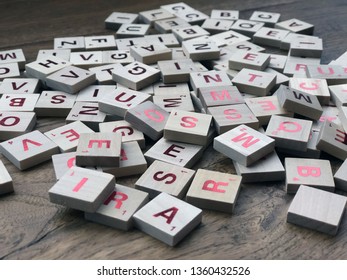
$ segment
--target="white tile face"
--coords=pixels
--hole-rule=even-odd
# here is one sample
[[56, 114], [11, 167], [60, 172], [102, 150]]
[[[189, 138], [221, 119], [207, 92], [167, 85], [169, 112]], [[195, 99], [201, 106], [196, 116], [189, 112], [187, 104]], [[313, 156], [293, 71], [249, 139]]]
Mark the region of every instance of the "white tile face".
[[[248, 41], [242, 41], [244, 42], [239, 42], [226, 46], [225, 49], [229, 50], [231, 54], [232, 53], [236, 51], [240, 51], [255, 52], [264, 52], [265, 50], [266, 49], [262, 47], [252, 43]], [[228, 56], [227, 57], [228, 59]]]
[[0, 100], [0, 111], [6, 111], [25, 112], [33, 112], [38, 99], [40, 95], [41, 94], [3, 94]]
[[70, 63], [75, 66], [78, 67], [85, 69], [92, 67], [100, 66], [103, 65], [103, 60], [102, 62], [103, 56], [102, 51], [85, 51], [81, 52], [72, 52], [70, 55]]
[[220, 51], [215, 42], [211, 41], [197, 40], [190, 40], [182, 42], [182, 48], [187, 57], [193, 60], [194, 61], [207, 60], [211, 60], [218, 59], [220, 55]]
[[178, 2], [180, 3], [169, 4], [160, 6], [160, 8], [161, 8], [168, 11], [173, 14], [176, 14], [181, 11], [193, 11], [194, 9], [190, 6], [187, 4], [183, 2]]
[[286, 65], [283, 71], [284, 74], [291, 77], [293, 76], [302, 78], [306, 78], [307, 76], [306, 72], [307, 70], [307, 66], [312, 64], [317, 65], [321, 64], [320, 63], [320, 59], [318, 58], [304, 58], [300, 57], [288, 56], [287, 60]]
[[252, 36], [260, 29], [264, 26], [264, 23], [255, 21], [239, 19], [240, 20], [236, 20], [234, 24], [232, 25], [231, 30], [238, 32], [247, 36]]
[[133, 226], [133, 220], [132, 216], [136, 211], [148, 202], [148, 194], [144, 192], [128, 187], [118, 184], [116, 184], [115, 188], [109, 196], [94, 213], [85, 213], [85, 218], [91, 221], [109, 226], [118, 229], [125, 230], [130, 230]]
[[12, 193], [14, 190], [13, 186], [13, 182], [12, 177], [11, 177], [2, 161], [0, 159], [0, 195], [6, 194], [8, 193]]
[[[24, 69], [24, 66], [26, 62], [26, 60], [22, 49], [14, 49], [12, 50], [1, 51], [0, 54], [0, 66], [5, 66], [2, 64], [13, 64], [11, 63], [18, 64], [19, 69]], [[1, 70], [0, 72], [1, 74]]]
[[46, 57], [49, 56], [55, 56], [67, 61], [71, 60], [70, 59], [71, 50], [69, 49], [59, 49], [61, 50], [53, 49], [42, 49], [44, 50], [39, 50], [38, 53], [36, 60], [41, 60]]
[[31, 131], [36, 124], [36, 114], [33, 112], [0, 112], [0, 141], [8, 140], [12, 138], [16, 137]]
[[135, 184], [135, 188], [149, 193], [149, 197], [152, 198], [158, 195], [162, 192], [167, 193], [176, 197], [182, 199], [185, 195], [193, 178], [195, 171], [193, 170], [156, 160], [150, 166], [138, 180]]
[[347, 84], [343, 84], [339, 85], [335, 85], [329, 86], [329, 89], [331, 94], [331, 98], [335, 105], [338, 107], [347, 105]]
[[4, 79], [0, 86], [0, 94], [17, 93], [34, 93], [38, 92], [39, 88], [39, 80], [34, 78], [6, 78], [8, 79]]
[[210, 18], [205, 20], [201, 27], [203, 28], [211, 34], [216, 34], [222, 32], [224, 32], [230, 30], [231, 26], [233, 25], [234, 21], [229, 20], [225, 20], [215, 19]]
[[273, 139], [251, 128], [244, 125], [241, 125], [233, 129], [220, 135], [214, 139], [214, 143], [213, 145], [214, 149], [243, 165], [248, 166], [270, 153], [274, 150], [275, 143]]
[[[270, 54], [270, 62], [268, 66], [269, 67], [278, 71], [283, 72], [285, 65], [287, 61], [287, 56], [283, 55]], [[277, 80], [276, 83], [278, 82]]]
[[130, 55], [130, 50], [112, 50], [108, 51], [102, 51], [103, 57], [102, 59], [103, 63], [111, 64], [109, 63], [119, 63], [123, 65], [125, 65], [134, 62], [134, 58]]
[[316, 96], [321, 104], [322, 105], [329, 105], [330, 98], [330, 94], [328, 86], [326, 80], [321, 79], [299, 78], [291, 78], [289, 82], [289, 86], [290, 88], [305, 92]]
[[130, 53], [133, 58], [137, 61], [147, 64], [153, 64], [159, 62], [157, 61], [166, 60], [170, 60], [172, 57], [171, 50], [166, 46], [162, 43], [150, 43], [148, 44], [141, 44], [134, 46], [130, 47]]
[[286, 180], [286, 185], [287, 193], [296, 193], [300, 185], [302, 184], [314, 187], [328, 191], [334, 192], [335, 186], [334, 180], [330, 163], [330, 161], [326, 160], [312, 159], [290, 158], [285, 158]]
[[52, 141], [39, 131], [36, 130], [20, 136], [19, 136], [3, 142], [0, 145], [0, 150], [2, 154], [16, 166], [19, 170], [24, 170], [37, 165], [48, 160], [50, 160], [52, 155], [59, 153], [58, 146]]
[[5, 64], [0, 64], [0, 81], [1, 81], [6, 78], [20, 77], [20, 72], [19, 68], [18, 63], [3, 63]]
[[151, 24], [153, 27], [154, 22], [160, 20], [169, 19], [174, 17], [174, 15], [166, 10], [159, 8], [161, 9], [156, 9], [144, 11], [139, 13], [140, 16], [143, 22], [147, 24]]
[[241, 70], [244, 68], [252, 69], [261, 71], [268, 67], [270, 62], [270, 56], [269, 54], [252, 52], [248, 52], [238, 51], [229, 58], [229, 68], [235, 70]]
[[164, 83], [180, 83], [187, 82], [189, 81], [190, 73], [194, 71], [197, 71], [197, 67], [196, 67], [191, 59], [174, 59], [176, 60], [172, 60], [160, 61], [158, 62], [158, 66], [161, 72], [161, 75]]
[[239, 17], [239, 11], [235, 10], [223, 10], [213, 9], [211, 12], [211, 18], [214, 19], [232, 20], [237, 20]]
[[336, 235], [344, 213], [347, 199], [343, 196], [319, 190], [303, 185], [301, 185], [299, 190], [295, 196], [288, 210], [287, 218], [287, 222], [332, 235]]
[[228, 76], [225, 72], [221, 71], [210, 70], [212, 71], [204, 72], [194, 72], [190, 74], [190, 81], [191, 85], [196, 93], [200, 93], [198, 92], [203, 88], [217, 86], [231, 86], [232, 84]]
[[160, 95], [164, 96], [174, 94], [190, 94], [190, 91], [188, 83], [171, 83], [167, 84], [160, 82], [153, 84], [154, 95]]
[[148, 34], [150, 27], [150, 25], [148, 24], [133, 24], [123, 23], [119, 28], [116, 33], [116, 38], [121, 38], [138, 37], [142, 37], [147, 34]]
[[217, 44], [218, 47], [222, 47], [236, 43], [242, 42], [250, 40], [250, 37], [246, 36], [243, 35], [237, 32], [231, 30], [229, 31], [228, 31], [213, 35], [208, 38], [213, 41]]
[[209, 18], [208, 15], [205, 14], [197, 10], [194, 9], [189, 11], [185, 10], [181, 10], [174, 14], [176, 15], [176, 16], [185, 20], [189, 23], [193, 25], [196, 24], [200, 24], [205, 20]]
[[[147, 44], [148, 42], [146, 38], [144, 37], [136, 37], [132, 38], [128, 38], [116, 39], [116, 42], [118, 51], [129, 51], [129, 55], [130, 53], [130, 47], [140, 44]], [[115, 52], [117, 51], [113, 51], [111, 52]], [[106, 52], [108, 51], [103, 51]]]
[[76, 51], [85, 49], [85, 40], [83, 36], [80, 36], [76, 37], [68, 37], [58, 38], [54, 38], [54, 49], [70, 49]]
[[171, 33], [173, 28], [182, 27], [186, 27], [191, 25], [186, 21], [183, 19], [176, 17], [175, 18], [171, 18], [162, 20], [155, 21], [154, 24], [155, 29], [161, 33]]
[[196, 174], [187, 194], [186, 201], [200, 208], [220, 211], [230, 213], [232, 213], [239, 193], [241, 180], [243, 177], [235, 175], [213, 171], [199, 169]]
[[262, 28], [257, 31], [254, 35], [253, 39], [254, 43], [269, 46], [280, 48], [282, 41], [290, 32], [286, 30], [277, 29], [277, 28], [262, 27]]
[[179, 94], [158, 95], [154, 95], [153, 98], [153, 103], [157, 105], [165, 110], [170, 113], [171, 111], [176, 109], [185, 111], [192, 112], [194, 111], [194, 107], [190, 94], [181, 94], [177, 93]]
[[202, 210], [199, 209], [183, 201], [164, 193], [162, 193], [155, 198], [134, 214], [135, 226], [144, 232], [154, 237], [171, 246], [175, 246], [180, 241], [200, 223], [202, 218]]
[[278, 13], [269, 12], [261, 11], [254, 11], [251, 16], [250, 19], [251, 21], [255, 21], [262, 22], [268, 27], [273, 27], [279, 20], [281, 15]]
[[56, 143], [59, 147], [62, 153], [74, 151], [76, 150], [79, 138], [81, 133], [92, 133], [93, 131], [81, 122], [77, 121], [49, 131], [45, 133], [46, 136]]
[[91, 85], [79, 91], [76, 97], [76, 102], [97, 102], [99, 101], [106, 96], [113, 94], [116, 90], [118, 86], [112, 85]]
[[95, 73], [97, 82], [97, 84], [102, 85], [114, 85], [115, 83], [112, 78], [112, 72], [120, 65], [117, 63], [113, 63], [115, 64], [109, 64], [101, 66], [93, 67], [89, 68], [88, 70], [91, 72]]
[[85, 37], [85, 44], [86, 50], [99, 50], [110, 49], [114, 49], [116, 48], [115, 37], [112, 35], [102, 35], [100, 36], [89, 36]]
[[307, 68], [307, 76], [308, 78], [321, 79], [326, 79], [328, 85], [333, 86], [339, 86], [347, 83], [347, 74], [344, 67], [339, 65], [308, 65]]
[[288, 20], [279, 22], [275, 24], [275, 27], [278, 28], [290, 31], [290, 32], [302, 34], [311, 35], [313, 34], [314, 26], [311, 24], [294, 18]]
[[115, 184], [115, 180], [113, 175], [108, 174], [97, 171], [74, 166], [71, 167], [49, 191], [49, 198], [51, 202], [69, 207], [78, 210], [89, 212], [95, 212], [105, 199], [107, 198], [114, 188]]
[[35, 106], [35, 111], [38, 116], [61, 117], [65, 117], [68, 115], [74, 104], [76, 99], [76, 95], [72, 95], [61, 91], [43, 91], [40, 96]]
[[208, 32], [201, 27], [197, 25], [191, 25], [193, 26], [183, 27], [173, 28], [172, 31], [174, 35], [175, 35], [179, 42], [203, 36], [209, 35], [209, 32]]
[[105, 19], [105, 27], [109, 29], [112, 29], [117, 30], [121, 25], [125, 23], [129, 24], [136, 23], [138, 20], [138, 14], [133, 13], [113, 12]]
[[292, 41], [290, 45], [290, 54], [293, 56], [300, 56], [309, 57], [320, 58], [322, 54], [323, 50], [323, 41], [321, 38], [313, 37], [312, 35], [312, 38], [307, 38], [301, 39], [303, 38], [298, 38]]

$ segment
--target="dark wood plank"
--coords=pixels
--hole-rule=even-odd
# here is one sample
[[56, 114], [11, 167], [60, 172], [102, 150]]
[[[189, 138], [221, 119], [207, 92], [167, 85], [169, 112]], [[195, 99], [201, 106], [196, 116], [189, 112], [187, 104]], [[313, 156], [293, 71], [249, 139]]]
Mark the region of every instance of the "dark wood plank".
[[[0, 197], [0, 259], [7, 259], [347, 259], [347, 217], [343, 219], [338, 235], [333, 237], [297, 227], [286, 223], [286, 212], [293, 197], [284, 192], [284, 183], [243, 185], [233, 216], [212, 211], [204, 211], [202, 224], [176, 247], [172, 248], [136, 230], [127, 233], [85, 221], [82, 213], [49, 203], [48, 190], [56, 182], [51, 162], [45, 163], [20, 173], [5, 157], [0, 156], [14, 179], [15, 193]], [[5, 0], [0, 2], [0, 50], [23, 48], [28, 61], [33, 61], [39, 49], [53, 48], [53, 37], [82, 35], [115, 34], [104, 28], [104, 20], [113, 11], [137, 12], [156, 8], [163, 4], [173, 2], [156, 0], [146, 1], [113, 1], [103, 0], [43, 1]], [[241, 11], [241, 18], [248, 18], [253, 10], [280, 12], [283, 20], [295, 17], [311, 23], [315, 25], [315, 34], [324, 38], [323, 62], [326, 63], [342, 54], [346, 50], [347, 26], [345, 22], [347, 7], [345, 0], [322, 1], [316, 0], [299, 1], [281, 0], [258, 1], [254, 0], [242, 0], [217, 2], [204, 0], [194, 0], [185, 2], [208, 14], [213, 9], [236, 9]], [[231, 160], [216, 152], [210, 146], [205, 153], [203, 159], [194, 168], [203, 168], [224, 172], [235, 173]], [[38, 120], [37, 129], [44, 132], [64, 124], [64, 120], [55, 118], [43, 118]], [[120, 179], [118, 183], [133, 186], [138, 176]], [[342, 162], [332, 159], [335, 170]]]

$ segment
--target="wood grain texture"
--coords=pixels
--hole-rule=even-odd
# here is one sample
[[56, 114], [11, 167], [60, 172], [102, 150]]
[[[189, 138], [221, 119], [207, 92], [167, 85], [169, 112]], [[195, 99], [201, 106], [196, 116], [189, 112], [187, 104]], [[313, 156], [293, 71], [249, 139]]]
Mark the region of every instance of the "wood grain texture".
[[[202, 224], [174, 248], [168, 246], [136, 230], [125, 233], [108, 227], [85, 221], [83, 217], [83, 213], [50, 203], [48, 197], [48, 191], [56, 182], [52, 162], [48, 162], [21, 172], [2, 156], [0, 156], [13, 179], [15, 194], [0, 196], [0, 259], [7, 259], [347, 259], [347, 218], [342, 219], [338, 234], [334, 238], [286, 223], [286, 216], [292, 196], [286, 194], [284, 182], [248, 184], [242, 186], [232, 218], [227, 214], [204, 210]], [[36, 57], [39, 49], [52, 49], [54, 37], [82, 36], [114, 34], [114, 30], [105, 30], [104, 21], [113, 11], [136, 13], [157, 8], [172, 1], [165, 0], [137, 1], [80, 0], [63, 2], [57, 0], [45, 1], [3, 0], [0, 4], [1, 17], [0, 32], [0, 51], [12, 49], [23, 48], [27, 62], [32, 62]], [[240, 9], [240, 18], [248, 19], [255, 9], [281, 13], [283, 20], [297, 17], [301, 20], [315, 25], [315, 35], [324, 38], [324, 47], [322, 63], [327, 63], [343, 54], [346, 50], [347, 26], [345, 22], [347, 7], [345, 0], [319, 1], [271, 0], [267, 1], [243, 0], [227, 1], [187, 0], [186, 3], [203, 12], [210, 14], [211, 9]], [[231, 160], [215, 151], [209, 146], [201, 159], [194, 167], [236, 174]], [[63, 125], [65, 120], [57, 118], [39, 118], [36, 128], [42, 132], [46, 132]], [[132, 187], [139, 176], [116, 179], [118, 183]], [[325, 155], [332, 163], [333, 172], [343, 162]], [[346, 196], [346, 192], [337, 192]]]

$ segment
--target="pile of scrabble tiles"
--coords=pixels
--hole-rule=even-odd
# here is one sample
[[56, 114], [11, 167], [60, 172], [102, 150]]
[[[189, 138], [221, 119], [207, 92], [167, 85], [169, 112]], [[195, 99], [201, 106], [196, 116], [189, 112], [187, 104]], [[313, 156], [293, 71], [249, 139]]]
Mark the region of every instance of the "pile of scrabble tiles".
[[[312, 35], [314, 26], [298, 19], [280, 20], [280, 14], [255, 10], [250, 19], [239, 19], [239, 12], [234, 10], [212, 10], [210, 17], [183, 3], [175, 3], [137, 14], [113, 12], [105, 21], [106, 28], [115, 30], [116, 35], [58, 38], [54, 38], [54, 49], [38, 51], [37, 61], [27, 63], [21, 49], [0, 52], [0, 94], [0, 152], [19, 169], [24, 170], [49, 160], [53, 160], [57, 181], [49, 191], [50, 201], [85, 212], [85, 219], [127, 231], [135, 227], [170, 245], [174, 246], [202, 221], [202, 208], [232, 213], [242, 183], [285, 181], [287, 193], [295, 195], [288, 211], [287, 222], [335, 235], [342, 219], [346, 203], [346, 196], [335, 194], [335, 188], [347, 192], [347, 61], [347, 52], [328, 65], [319, 64], [323, 49], [322, 39]], [[233, 161], [237, 175], [202, 169], [192, 169], [209, 145]], [[66, 118], [66, 125], [43, 133], [35, 129], [36, 119], [48, 116]], [[12, 179], [0, 161], [0, 194], [13, 191]], [[344, 162], [334, 175], [329, 160], [320, 159], [322, 151]], [[116, 184], [116, 177], [139, 175], [135, 187]], [[278, 153], [285, 156], [282, 164]], [[289, 55], [277, 54], [287, 50]]]

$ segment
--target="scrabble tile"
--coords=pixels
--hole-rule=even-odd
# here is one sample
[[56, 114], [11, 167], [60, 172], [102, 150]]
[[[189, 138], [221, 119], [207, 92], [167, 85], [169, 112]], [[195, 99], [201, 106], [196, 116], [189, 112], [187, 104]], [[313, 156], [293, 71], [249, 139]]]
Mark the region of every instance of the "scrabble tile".
[[347, 166], [347, 162], [346, 159], [338, 169], [334, 175], [335, 184], [336, 188], [342, 190], [346, 192], [347, 190], [347, 171], [346, 173]]
[[326, 79], [328, 85], [335, 85], [346, 84], [347, 82], [347, 74], [343, 66], [337, 65], [307, 65], [306, 72], [307, 72], [307, 76], [308, 78], [321, 79]]
[[98, 86], [99, 85], [114, 85], [115, 83], [112, 78], [112, 72], [120, 65], [117, 63], [113, 63], [115, 64], [109, 64], [101, 66], [93, 67], [92, 67], [88, 69], [90, 72], [95, 73]]
[[97, 102], [99, 101], [106, 96], [113, 94], [116, 90], [118, 86], [112, 85], [91, 85], [84, 88], [80, 91], [78, 93], [76, 96], [76, 102]]
[[33, 112], [0, 112], [0, 141], [8, 140], [10, 139], [32, 131], [36, 124], [36, 114]]
[[211, 41], [190, 40], [182, 42], [182, 48], [187, 57], [188, 57], [194, 61], [218, 59], [220, 55], [220, 51], [215, 42]]
[[293, 89], [293, 90], [297, 90], [308, 93], [317, 97], [321, 105], [328, 105], [330, 100], [330, 94], [328, 86], [326, 80], [322, 79], [299, 78], [292, 78], [289, 82], [289, 87]]
[[224, 10], [212, 9], [210, 18], [211, 17], [212, 19], [229, 20], [237, 20], [239, 17], [239, 11], [235, 10]]
[[116, 64], [121, 63], [119, 64], [125, 65], [134, 62], [134, 58], [130, 55], [130, 50], [114, 50], [110, 51], [104, 51], [102, 52], [103, 56], [102, 60], [103, 62], [108, 64], [112, 63]]
[[196, 72], [190, 73], [190, 83], [194, 91], [199, 94], [200, 90], [204, 88], [209, 88], [215, 86], [231, 86], [232, 84], [228, 76], [225, 72], [221, 71], [210, 70], [212, 71], [202, 72]]
[[85, 220], [91, 221], [118, 229], [128, 231], [133, 227], [133, 216], [136, 211], [145, 205], [148, 201], [148, 194], [144, 192], [128, 187], [118, 184], [116, 184], [115, 188], [109, 196], [94, 213], [85, 212]]
[[51, 130], [44, 133], [45, 135], [59, 146], [61, 152], [63, 153], [75, 151], [77, 147], [79, 138], [81, 133], [92, 133], [93, 131], [88, 127], [80, 121], [76, 121], [69, 124]]
[[271, 89], [275, 86], [276, 80], [276, 76], [275, 74], [249, 69], [243, 68], [232, 80], [233, 84], [237, 86], [238, 89], [242, 92], [246, 92], [250, 94], [253, 94], [257, 96], [263, 96], [268, 95]]
[[181, 18], [175, 17], [173, 18], [166, 19], [160, 20], [158, 20], [154, 22], [154, 27], [158, 32], [163, 34], [167, 33], [171, 33], [173, 28], [192, 26], [187, 21]]
[[318, 58], [306, 58], [300, 57], [288, 56], [287, 61], [285, 67], [283, 71], [283, 74], [292, 77], [292, 76], [305, 78], [307, 77], [306, 70], [308, 65], [319, 65], [320, 63], [320, 59]]
[[292, 118], [293, 114], [282, 107], [279, 102], [277, 96], [265, 96], [267, 97], [245, 98], [245, 102], [251, 111], [258, 120], [260, 126], [267, 125], [269, 122], [272, 115], [288, 116]]
[[60, 90], [69, 93], [73, 94], [77, 92], [87, 86], [92, 84], [96, 82], [96, 77], [95, 73], [73, 66], [68, 66], [48, 76], [46, 79], [47, 86], [48, 86], [56, 90]]
[[38, 117], [67, 117], [72, 108], [74, 104], [76, 99], [76, 95], [72, 95], [61, 91], [42, 91], [42, 92], [35, 106], [35, 111]]
[[117, 167], [119, 166], [121, 147], [121, 139], [122, 137], [120, 133], [104, 133], [101, 132], [97, 133], [82, 133], [78, 142], [76, 153], [76, 166], [98, 166], [102, 167], [106, 166], [113, 166]]
[[314, 26], [311, 24], [294, 18], [292, 19], [291, 19], [279, 22], [275, 24], [275, 27], [281, 29], [287, 30], [294, 33], [304, 34], [308, 35], [312, 35], [313, 34]]
[[66, 119], [66, 122], [69, 123], [77, 121], [81, 121], [82, 122], [95, 131], [98, 131], [99, 122], [100, 123], [104, 122], [106, 118], [106, 114], [100, 111], [99, 108], [98, 103], [90, 102], [76, 102], [70, 112]]
[[69, 207], [78, 210], [88, 212], [95, 212], [113, 190], [115, 185], [115, 179], [113, 175], [97, 171], [74, 166], [73, 166], [55, 183], [49, 191], [49, 198], [51, 202]]
[[323, 41], [321, 38], [313, 37], [312, 38], [298, 39], [293, 40], [290, 45], [290, 52], [292, 56], [300, 56], [309, 57], [320, 58], [322, 54], [323, 50]]
[[316, 189], [305, 185], [301, 185], [288, 210], [287, 218], [287, 222], [300, 226], [311, 229], [331, 235], [336, 235], [340, 226], [345, 209], [347, 199], [343, 196]]
[[244, 100], [237, 88], [237, 87], [229, 85], [230, 86], [217, 86], [201, 88], [200, 91], [200, 99], [204, 108], [207, 110], [208, 107], [213, 107], [218, 106], [240, 104], [240, 103], [244, 103]]
[[[10, 64], [14, 63], [18, 64], [19, 69], [22, 70], [24, 69], [24, 66], [26, 62], [26, 59], [22, 49], [12, 49], [10, 50], [0, 51], [0, 67], [5, 66], [2, 64]], [[1, 70], [0, 72], [1, 74]]]
[[247, 167], [238, 163], [237, 161], [233, 161], [234, 166], [236, 171], [239, 176], [242, 176], [242, 183], [256, 183], [261, 182], [280, 181], [284, 180], [285, 176], [285, 170], [276, 152], [274, 151], [268, 155], [262, 158], [255, 163]]
[[[313, 36], [301, 34], [289, 32], [287, 36], [284, 38], [283, 39], [281, 43], [280, 49], [285, 50], [289, 50], [291, 42], [298, 39], [303, 40], [307, 38], [309, 41]], [[318, 38], [317, 36], [316, 38]]]
[[165, 125], [170, 114], [164, 110], [150, 101], [146, 101], [130, 109], [126, 113], [124, 119], [133, 125], [137, 129], [141, 131], [153, 140], [157, 140], [162, 137]]
[[[116, 42], [118, 51], [129, 51], [130, 54], [130, 47], [139, 44], [147, 44], [149, 43], [145, 37], [135, 37], [133, 38], [126, 38], [116, 39]], [[117, 51], [113, 51], [111, 52], [115, 52]], [[103, 51], [106, 52], [108, 51]]]
[[0, 81], [1, 81], [6, 78], [20, 77], [20, 71], [18, 65], [18, 63], [2, 63], [4, 64], [0, 64]]
[[214, 121], [214, 125], [216, 129], [218, 134], [222, 134], [242, 124], [244, 124], [257, 130], [259, 126], [259, 122], [255, 115], [253, 114], [246, 104], [236, 104], [234, 105], [230, 105], [213, 107], [209, 107], [207, 110], [208, 113], [212, 115]]
[[202, 217], [202, 210], [174, 197], [164, 193], [162, 193], [148, 203], [134, 214], [134, 218], [135, 226], [142, 231], [163, 242], [171, 246], [175, 246], [196, 227], [201, 223]]
[[195, 171], [187, 168], [182, 167], [172, 164], [156, 160], [150, 166], [135, 183], [135, 188], [144, 191], [148, 193], [151, 199], [163, 192], [167, 193], [175, 197], [182, 199], [185, 195], [193, 178]]
[[57, 71], [62, 69], [67, 66], [71, 65], [71, 63], [70, 62], [55, 56], [46, 56], [38, 60], [34, 61], [25, 65], [26, 72], [28, 76], [36, 78], [45, 81], [47, 77]]
[[161, 43], [149, 43], [151, 44], [141, 45], [143, 44], [130, 47], [130, 53], [133, 58], [137, 61], [147, 64], [153, 64], [159, 62], [157, 61], [165, 60], [169, 60], [172, 58], [171, 51], [168, 47]]
[[180, 43], [183, 41], [203, 36], [209, 35], [209, 32], [208, 32], [198, 25], [194, 25], [186, 27], [181, 27], [173, 28], [172, 31]]
[[174, 59], [176, 60], [172, 60], [158, 61], [158, 65], [159, 69], [161, 72], [161, 76], [164, 83], [171, 83], [188, 82], [190, 77], [190, 73], [198, 70], [191, 59]]
[[162, 44], [169, 48], [180, 47], [180, 44], [176, 37], [171, 33], [167, 34], [158, 34], [146, 35], [145, 38], [146, 42], [147, 40], [147, 45], [151, 44], [149, 43], [158, 44]]
[[86, 36], [85, 39], [85, 46], [86, 50], [99, 50], [114, 49], [116, 48], [115, 37], [112, 35], [101, 35], [97, 36]]
[[0, 94], [17, 93], [37, 93], [40, 87], [39, 81], [38, 79], [28, 78], [8, 78], [4, 79], [0, 86]]
[[6, 111], [25, 112], [33, 112], [37, 101], [40, 96], [40, 94], [3, 94], [0, 100], [0, 111]]
[[337, 107], [346, 106], [347, 104], [347, 84], [342, 84], [340, 85], [335, 85], [329, 86], [330, 94], [331, 94], [331, 98], [334, 103]]
[[256, 32], [264, 26], [264, 23], [260, 22], [252, 21], [251, 20], [237, 19], [233, 25], [232, 24], [231, 30], [233, 30], [242, 34], [246, 36], [252, 37]]
[[178, 2], [176, 3], [164, 5], [162, 5], [159, 7], [168, 11], [173, 14], [177, 14], [178, 12], [183, 10], [190, 11], [195, 10], [192, 7], [187, 4], [183, 2]]
[[167, 140], [164, 138], [160, 138], [144, 155], [148, 162], [151, 163], [155, 160], [159, 160], [165, 162], [171, 163], [180, 166], [190, 168], [201, 158], [204, 148], [203, 146], [178, 142]]
[[230, 213], [234, 210], [235, 205], [240, 189], [240, 185], [242, 177], [235, 175], [202, 169], [198, 169], [193, 181], [189, 189], [186, 197], [186, 201], [191, 204], [200, 208], [219, 211]]
[[256, 44], [280, 48], [282, 41], [290, 32], [285, 30], [278, 29], [276, 28], [263, 27], [257, 31], [254, 35], [253, 38], [253, 42]]
[[269, 123], [266, 130], [266, 135], [275, 139], [276, 143], [276, 147], [282, 147], [287, 149], [291, 149], [301, 151], [306, 151], [311, 130], [312, 126], [312, 121], [299, 119], [273, 115], [270, 119]]
[[139, 14], [141, 21], [152, 26], [154, 25], [154, 22], [160, 20], [173, 18], [174, 16], [173, 14], [164, 9], [158, 8], [160, 9], [156, 9], [144, 11], [140, 12]]
[[154, 95], [160, 95], [164, 96], [172, 94], [189, 94], [190, 92], [189, 86], [188, 83], [171, 83], [167, 84], [160, 82], [156, 82], [158, 83], [153, 84]]
[[232, 30], [227, 31], [223, 32], [213, 35], [208, 38], [213, 41], [217, 44], [218, 47], [223, 47], [229, 45], [246, 41], [250, 40], [250, 37], [246, 36]]
[[149, 33], [150, 25], [148, 24], [133, 24], [123, 23], [118, 29], [116, 33], [116, 38], [127, 38], [142, 37], [147, 34]]
[[174, 110], [180, 110], [189, 112], [193, 112], [195, 109], [191, 98], [190, 93], [186, 94], [176, 94], [158, 95], [154, 95], [153, 98], [153, 103], [160, 107], [169, 113]]
[[80, 68], [87, 69], [91, 67], [101, 66], [104, 64], [102, 58], [103, 60], [103, 56], [102, 51], [85, 51], [81, 52], [72, 52], [70, 56], [70, 63], [75, 66]]
[[232, 25], [233, 25], [234, 21], [217, 19], [209, 18], [205, 20], [201, 27], [207, 31], [211, 34], [216, 34], [222, 32], [224, 32], [230, 30]]
[[11, 175], [10, 175], [2, 161], [0, 159], [0, 195], [6, 194], [14, 192], [13, 183], [13, 181]]
[[245, 125], [241, 125], [220, 135], [214, 139], [213, 146], [215, 150], [236, 161], [243, 165], [248, 166], [270, 153], [274, 150], [275, 145], [275, 141], [271, 138]]
[[313, 122], [312, 129], [316, 131], [320, 131], [322, 126], [323, 126], [325, 121], [333, 122], [338, 125], [341, 125], [341, 122], [338, 116], [339, 112], [338, 107], [327, 106], [323, 106], [323, 113], [319, 120]]
[[85, 48], [85, 40], [83, 36], [78, 36], [76, 37], [66, 37], [54, 38], [54, 49], [70, 49], [74, 51], [78, 51], [86, 49]]
[[268, 67], [269, 67], [278, 71], [283, 72], [284, 69], [287, 61], [287, 56], [281, 55], [271, 54], [270, 57], [270, 61]]
[[328, 191], [334, 192], [335, 187], [334, 180], [331, 167], [329, 160], [312, 159], [290, 158], [285, 158], [286, 180], [286, 189], [287, 193], [296, 193], [299, 188], [302, 184], [321, 189]]
[[251, 16], [249, 20], [254, 21], [263, 22], [265, 27], [274, 27], [275, 25], [279, 20], [281, 15], [278, 13], [262, 11], [254, 11]]
[[168, 140], [200, 145], [206, 145], [208, 140], [208, 134], [210, 126], [211, 126], [212, 118], [210, 115], [192, 112], [188, 112], [180, 110], [175, 109], [171, 111], [171, 112], [164, 129], [164, 138]]
[[265, 51], [265, 48], [262, 47], [252, 43], [248, 41], [244, 41], [242, 42], [238, 42], [226, 46], [225, 49], [230, 51], [232, 53], [236, 51], [240, 51], [255, 52], [261, 52]]
[[134, 62], [122, 67], [120, 67], [113, 72], [113, 80], [131, 89], [135, 90], [139, 90], [144, 88], [159, 80], [160, 76], [160, 71], [152, 67], [139, 62]]
[[270, 62], [270, 55], [268, 54], [251, 52], [247, 52], [239, 51], [232, 55], [229, 59], [229, 68], [232, 69], [237, 70], [241, 70], [244, 68], [252, 69], [261, 71], [268, 67]]
[[48, 160], [50, 160], [52, 155], [60, 152], [57, 145], [43, 134], [37, 130], [30, 132], [11, 139], [5, 141], [0, 144], [0, 149], [1, 153], [19, 169], [24, 170], [37, 165]]
[[38, 56], [37, 54], [36, 60], [41, 60], [48, 56], [55, 56], [67, 61], [71, 60], [70, 59], [71, 50], [69, 49], [42, 49], [38, 51]]
[[146, 171], [147, 167], [147, 163], [138, 143], [135, 141], [131, 141], [129, 142], [123, 142], [121, 146], [121, 155], [119, 165], [118, 167], [103, 167], [103, 172], [113, 174], [116, 178], [134, 175], [141, 174]]
[[319, 120], [323, 112], [323, 110], [316, 96], [298, 90], [294, 90], [286, 86], [282, 85], [276, 92], [277, 93], [277, 97], [281, 106], [288, 111], [293, 112], [313, 120]]
[[185, 10], [181, 10], [174, 14], [176, 15], [176, 16], [185, 20], [192, 25], [196, 24], [197, 25], [201, 25], [208, 17], [209, 19], [208, 15], [205, 14], [200, 11], [194, 9], [189, 11]]
[[126, 23], [129, 24], [137, 23], [139, 17], [138, 14], [132, 13], [116, 12], [112, 12], [105, 20], [105, 26], [108, 30], [109, 29], [117, 30], [121, 25]]
[[106, 113], [119, 116], [124, 117], [126, 113], [129, 109], [133, 108], [139, 104], [150, 99], [150, 95], [142, 92], [136, 91], [129, 89], [116, 89], [111, 93], [109, 93], [100, 98], [99, 103], [99, 110]]

